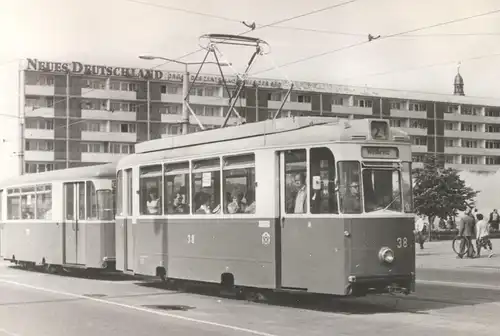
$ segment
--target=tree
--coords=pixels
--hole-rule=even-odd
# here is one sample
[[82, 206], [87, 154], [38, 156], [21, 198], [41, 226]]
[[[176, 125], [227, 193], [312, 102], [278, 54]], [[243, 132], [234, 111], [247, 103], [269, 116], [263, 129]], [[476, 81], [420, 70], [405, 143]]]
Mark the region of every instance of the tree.
[[418, 215], [427, 215], [431, 224], [435, 216], [444, 219], [453, 218], [457, 215], [459, 210], [464, 211], [468, 207], [473, 207], [475, 203], [474, 199], [479, 192], [465, 185], [465, 181], [460, 177], [457, 170], [450, 168], [442, 168], [437, 157], [432, 155], [425, 158], [424, 167], [413, 170], [413, 176], [415, 181], [413, 191], [415, 211]]

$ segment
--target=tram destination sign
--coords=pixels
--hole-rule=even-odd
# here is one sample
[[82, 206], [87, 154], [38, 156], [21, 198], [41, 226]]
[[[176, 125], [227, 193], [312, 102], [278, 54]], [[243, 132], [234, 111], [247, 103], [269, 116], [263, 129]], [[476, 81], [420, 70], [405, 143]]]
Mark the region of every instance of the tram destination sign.
[[[161, 80], [178, 82], [182, 83], [184, 74], [183, 72], [164, 71], [160, 70], [125, 67], [118, 67], [99, 65], [86, 64], [79, 62], [62, 62], [44, 61], [33, 58], [27, 58], [26, 70], [35, 71], [57, 73], [67, 73], [81, 75], [125, 77], [136, 79], [142, 79]], [[213, 84], [219, 85], [225, 82], [234, 85], [236, 84], [236, 76], [229, 76], [225, 77], [214, 75], [200, 74], [196, 79], [196, 83]], [[280, 80], [256, 79], [250, 79], [246, 81], [248, 86], [253, 85], [265, 88], [282, 88], [287, 86], [287, 82]], [[196, 78], [196, 73], [190, 73], [189, 80], [192, 81]]]
[[363, 158], [372, 158], [381, 159], [379, 158], [388, 159], [397, 159], [399, 156], [399, 151], [397, 147], [368, 147], [364, 146], [363, 148], [362, 146], [362, 153], [361, 153]]

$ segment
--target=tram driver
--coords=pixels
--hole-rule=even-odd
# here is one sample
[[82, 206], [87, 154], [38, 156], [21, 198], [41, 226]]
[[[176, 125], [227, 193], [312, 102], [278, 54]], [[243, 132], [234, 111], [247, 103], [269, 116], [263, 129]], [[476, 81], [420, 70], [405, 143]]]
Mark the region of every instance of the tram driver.
[[359, 183], [355, 181], [352, 181], [349, 187], [349, 188], [344, 195], [343, 200], [343, 212], [348, 213], [357, 213], [361, 212], [361, 204], [359, 188]]

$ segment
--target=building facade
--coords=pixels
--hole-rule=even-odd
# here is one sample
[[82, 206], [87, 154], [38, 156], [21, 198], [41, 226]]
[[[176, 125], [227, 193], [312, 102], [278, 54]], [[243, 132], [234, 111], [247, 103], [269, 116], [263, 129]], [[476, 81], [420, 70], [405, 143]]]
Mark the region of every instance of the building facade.
[[[21, 72], [21, 112], [20, 166], [24, 173], [30, 173], [109, 162], [133, 152], [135, 143], [181, 133], [182, 93], [183, 73], [158, 70], [114, 67], [83, 64], [78, 62], [63, 63], [27, 59]], [[356, 87], [310, 82], [294, 82], [294, 89], [285, 103], [281, 116], [314, 115], [361, 118], [371, 117], [389, 119], [392, 126], [399, 127], [410, 134], [413, 140], [414, 162], [418, 166], [425, 153], [443, 154], [446, 166], [464, 170], [483, 172], [496, 171], [500, 166], [500, 100], [463, 96], [463, 80], [461, 76], [455, 80], [455, 95], [449, 95]], [[190, 92], [189, 101], [194, 113], [207, 129], [222, 125], [230, 100], [219, 75], [200, 75]], [[272, 117], [279, 107], [286, 91], [286, 81], [265, 79], [252, 80], [248, 82], [235, 108], [249, 122], [261, 121]], [[189, 132], [199, 131], [196, 119], [190, 116]], [[235, 90], [235, 77], [226, 78]], [[230, 118], [230, 124], [238, 122], [236, 118]], [[190, 73], [190, 84], [195, 75]]]

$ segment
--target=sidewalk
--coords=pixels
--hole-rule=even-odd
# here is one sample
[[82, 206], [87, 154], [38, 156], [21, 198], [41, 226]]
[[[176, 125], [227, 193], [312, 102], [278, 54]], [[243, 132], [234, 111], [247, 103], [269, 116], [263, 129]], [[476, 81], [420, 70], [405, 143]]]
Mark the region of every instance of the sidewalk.
[[495, 271], [500, 271], [500, 239], [492, 239], [493, 249], [495, 255], [491, 258], [487, 258], [488, 254], [486, 251], [482, 252], [481, 258], [467, 259], [469, 258], [458, 259], [452, 248], [452, 240], [446, 241], [426, 242], [422, 251], [417, 244], [416, 249], [416, 268], [453, 269], [457, 269], [475, 271], [479, 269]]

